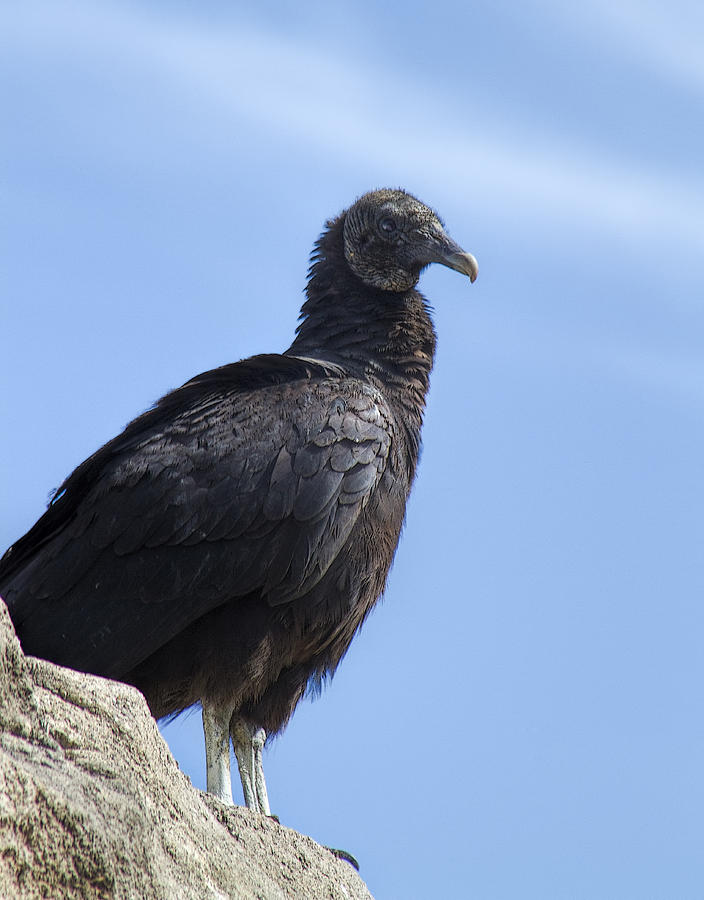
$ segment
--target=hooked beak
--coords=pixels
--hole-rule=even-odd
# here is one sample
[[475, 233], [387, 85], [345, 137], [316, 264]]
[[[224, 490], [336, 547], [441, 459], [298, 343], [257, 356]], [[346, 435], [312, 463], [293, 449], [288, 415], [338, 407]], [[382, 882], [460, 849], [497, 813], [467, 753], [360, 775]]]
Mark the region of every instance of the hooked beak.
[[464, 251], [460, 246], [443, 232], [435, 235], [429, 250], [430, 250], [428, 262], [436, 262], [468, 276], [472, 284], [476, 280], [478, 273], [478, 263], [473, 255]]
[[476, 280], [478, 273], [478, 263], [473, 255], [464, 251], [457, 243], [445, 235], [442, 244], [442, 251], [436, 261], [469, 277], [471, 284]]

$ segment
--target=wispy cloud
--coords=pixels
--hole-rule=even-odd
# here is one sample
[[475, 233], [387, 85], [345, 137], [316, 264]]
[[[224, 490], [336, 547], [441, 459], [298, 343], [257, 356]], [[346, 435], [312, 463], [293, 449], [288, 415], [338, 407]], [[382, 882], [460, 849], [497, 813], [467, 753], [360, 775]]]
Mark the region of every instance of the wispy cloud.
[[656, 73], [698, 93], [704, 93], [704, 8], [698, 0], [675, 0], [667, 4], [650, 0], [592, 0], [588, 3], [568, 5], [554, 0], [538, 0], [540, 7], [559, 17], [566, 28], [577, 30], [582, 37], [590, 36], [602, 47], [610, 47], [620, 59], [627, 58], [647, 67]]
[[[676, 173], [656, 171], [565, 142], [560, 135], [514, 134], [510, 143], [495, 126], [497, 113], [474, 108], [471, 127], [457, 127], [457, 101], [440, 88], [408, 84], [387, 72], [359, 65], [354, 59], [335, 57], [315, 46], [233, 22], [219, 29], [126, 5], [27, 3], [5, 10], [1, 40], [8, 51], [96, 58], [128, 73], [137, 66], [192, 101], [195, 115], [217, 114], [220, 132], [242, 132], [242, 118], [289, 140], [333, 152], [338, 159], [397, 172], [400, 180], [450, 183], [455, 191], [483, 201], [502, 213], [519, 211], [536, 222], [579, 223], [639, 240], [663, 239], [700, 252], [704, 246], [704, 182], [683, 181]], [[704, 70], [701, 58], [686, 54], [693, 68]]]

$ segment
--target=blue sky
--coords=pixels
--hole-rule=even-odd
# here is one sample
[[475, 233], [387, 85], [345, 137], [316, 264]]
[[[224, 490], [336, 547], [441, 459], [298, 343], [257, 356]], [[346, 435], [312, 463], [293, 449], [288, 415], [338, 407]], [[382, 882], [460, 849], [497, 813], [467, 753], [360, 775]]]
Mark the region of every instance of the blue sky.
[[[284, 350], [293, 335], [311, 246], [326, 220], [371, 187], [402, 185], [440, 211], [452, 236], [480, 261], [476, 285], [438, 266], [424, 275], [421, 287], [435, 308], [439, 345], [424, 436], [424, 455], [386, 597], [369, 620], [321, 700], [301, 705], [286, 733], [269, 748], [265, 760], [272, 806], [285, 824], [354, 853], [376, 898], [690, 898], [701, 897], [704, 772], [702, 561], [704, 362], [704, 13], [698, 3], [527, 0], [523, 3], [285, 4], [64, 2], [22, 2], [0, 12], [0, 89], [4, 99], [1, 335], [0, 545], [4, 548], [30, 527], [65, 474], [159, 396], [200, 371], [258, 352]], [[164, 729], [165, 737], [195, 785], [204, 786], [201, 722], [196, 713]]]

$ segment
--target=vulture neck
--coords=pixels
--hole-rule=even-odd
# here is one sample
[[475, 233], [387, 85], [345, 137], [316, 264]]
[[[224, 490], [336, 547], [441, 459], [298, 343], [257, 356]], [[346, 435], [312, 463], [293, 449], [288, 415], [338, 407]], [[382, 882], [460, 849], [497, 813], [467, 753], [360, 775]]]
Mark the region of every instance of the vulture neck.
[[411, 420], [407, 424], [419, 434], [435, 349], [436, 337], [426, 302], [420, 293], [413, 289], [402, 293], [380, 290], [364, 284], [348, 267], [342, 245], [342, 218], [332, 223], [316, 244], [297, 336], [286, 354], [334, 362], [353, 374], [371, 382], [402, 407]]

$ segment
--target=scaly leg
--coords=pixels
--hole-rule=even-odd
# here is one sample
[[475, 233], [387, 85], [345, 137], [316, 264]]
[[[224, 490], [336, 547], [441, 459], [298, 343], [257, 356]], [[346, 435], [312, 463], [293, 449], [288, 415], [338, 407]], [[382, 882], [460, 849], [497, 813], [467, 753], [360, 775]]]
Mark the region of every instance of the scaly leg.
[[271, 815], [263, 769], [263, 749], [266, 737], [264, 729], [252, 724], [240, 716], [234, 716], [230, 724], [230, 729], [235, 755], [237, 759], [245, 803], [248, 808], [253, 809], [265, 815]]
[[207, 705], [203, 702], [202, 708], [204, 732], [205, 736], [207, 792], [212, 794], [225, 803], [233, 805], [230, 769], [230, 718], [233, 711], [229, 708], [225, 709]]

